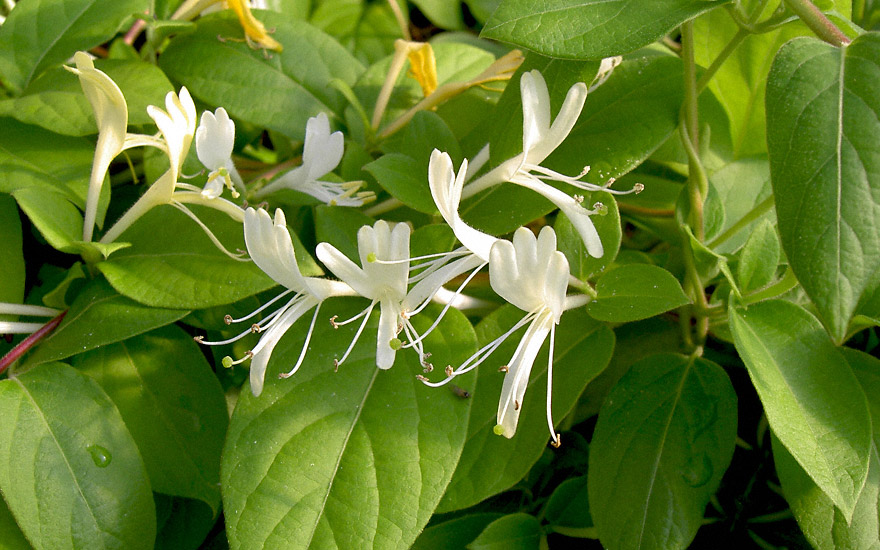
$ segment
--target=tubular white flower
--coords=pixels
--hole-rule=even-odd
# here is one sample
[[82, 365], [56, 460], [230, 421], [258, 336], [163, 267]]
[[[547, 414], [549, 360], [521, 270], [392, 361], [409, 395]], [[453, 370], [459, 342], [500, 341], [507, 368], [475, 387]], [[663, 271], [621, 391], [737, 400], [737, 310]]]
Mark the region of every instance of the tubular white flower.
[[473, 355], [457, 368], [448, 370], [446, 379], [436, 383], [425, 382], [431, 386], [439, 386], [457, 376], [475, 368], [489, 357], [505, 340], [518, 330], [527, 325], [526, 330], [507, 366], [497, 413], [496, 433], [509, 438], [514, 435], [533, 363], [548, 334], [550, 338], [548, 370], [547, 419], [553, 443], [558, 446], [559, 440], [554, 428], [551, 411], [553, 354], [554, 350], [555, 327], [564, 311], [585, 304], [587, 296], [565, 296], [570, 273], [567, 258], [556, 249], [556, 237], [552, 227], [545, 226], [537, 239], [528, 228], [520, 228], [515, 232], [512, 243], [504, 240], [498, 240], [491, 249], [489, 267], [491, 285], [496, 294], [528, 313], [509, 330]]
[[[403, 345], [397, 338], [402, 309], [402, 303], [406, 295], [409, 270], [409, 249], [410, 227], [404, 223], [396, 224], [393, 229], [387, 222], [380, 220], [372, 226], [362, 226], [358, 233], [358, 250], [362, 268], [358, 266], [337, 249], [328, 243], [320, 243], [317, 248], [316, 255], [332, 272], [355, 290], [358, 294], [371, 300], [371, 304], [359, 315], [352, 319], [364, 317], [361, 327], [351, 345], [337, 364], [341, 364], [352, 349], [368, 319], [369, 313], [378, 302], [381, 307], [377, 340], [376, 363], [379, 368], [388, 369], [393, 365], [397, 350]], [[334, 325], [345, 324], [346, 321]]]
[[165, 99], [166, 111], [151, 105], [147, 107], [147, 113], [152, 118], [163, 135], [173, 177], [175, 184], [179, 177], [182, 165], [188, 152], [195, 133], [197, 114], [193, 100], [186, 87], [181, 87], [179, 94], [169, 91]]
[[288, 373], [282, 373], [280, 377], [285, 378], [294, 374], [303, 362], [321, 303], [330, 296], [352, 296], [357, 294], [349, 286], [341, 282], [302, 276], [296, 261], [292, 240], [286, 226], [284, 212], [277, 208], [274, 221], [265, 210], [248, 208], [244, 216], [244, 233], [247, 250], [255, 264], [274, 280], [288, 289], [262, 307], [239, 319], [226, 318], [229, 324], [249, 320], [288, 294], [295, 294], [285, 304], [246, 331], [231, 339], [218, 342], [198, 341], [207, 345], [228, 344], [253, 332], [263, 332], [256, 346], [238, 361], [223, 361], [227, 367], [251, 358], [250, 381], [252, 394], [259, 396], [263, 390], [265, 373], [274, 347], [290, 327], [303, 315], [314, 308], [315, 312], [300, 355], [293, 368]]
[[[550, 98], [546, 83], [539, 71], [533, 70], [522, 75], [520, 83], [523, 111], [523, 152], [507, 160], [471, 184], [465, 193], [470, 196], [492, 185], [503, 182], [509, 182], [531, 189], [547, 198], [569, 218], [581, 237], [590, 256], [601, 257], [604, 253], [604, 249], [589, 215], [594, 214], [599, 210], [587, 210], [580, 205], [582, 198], [569, 196], [543, 180], [559, 181], [586, 191], [607, 191], [613, 194], [622, 194], [641, 191], [642, 187], [639, 183], [632, 190], [623, 192], [609, 189], [613, 179], [603, 186], [584, 182], [580, 179], [588, 173], [589, 166], [576, 176], [567, 176], [546, 168], [540, 165], [566, 138], [574, 127], [581, 112], [588, 93], [587, 86], [582, 82], [574, 84], [569, 90], [558, 114], [551, 125]], [[605, 73], [614, 69], [610, 61], [604, 67]]]
[[209, 198], [217, 198], [222, 192], [224, 184], [232, 190], [234, 197], [245, 191], [244, 184], [236, 169], [231, 157], [234, 144], [235, 126], [223, 107], [218, 107], [213, 114], [208, 110], [203, 113], [195, 135], [195, 142], [197, 155], [200, 161], [209, 171], [208, 180], [201, 194]]
[[337, 183], [321, 181], [319, 179], [335, 169], [341, 161], [344, 150], [343, 134], [339, 131], [331, 133], [329, 120], [326, 114], [322, 112], [315, 117], [311, 117], [307, 122], [302, 165], [284, 174], [257, 192], [255, 198], [262, 198], [280, 189], [290, 189], [310, 195], [327, 204], [342, 206], [361, 206], [372, 197], [372, 193], [356, 193], [362, 184], [358, 182]]

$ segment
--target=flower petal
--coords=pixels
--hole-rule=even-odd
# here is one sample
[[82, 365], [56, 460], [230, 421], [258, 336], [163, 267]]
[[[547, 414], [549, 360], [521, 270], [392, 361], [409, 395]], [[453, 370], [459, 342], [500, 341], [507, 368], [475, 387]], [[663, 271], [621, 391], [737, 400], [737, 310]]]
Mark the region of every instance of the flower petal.
[[195, 142], [197, 155], [201, 163], [210, 171], [214, 171], [227, 167], [231, 160], [231, 156], [234, 144], [235, 128], [234, 122], [230, 119], [224, 108], [220, 107], [213, 113], [206, 111], [202, 114], [201, 120], [195, 135]]
[[316, 116], [310, 118], [307, 122], [303, 156], [303, 163], [306, 173], [304, 178], [308, 181], [313, 181], [322, 177], [336, 168], [341, 160], [344, 152], [344, 143], [343, 134], [338, 131], [331, 134], [329, 120], [326, 114], [322, 112]]
[[537, 318], [529, 326], [508, 366], [508, 371], [505, 376], [502, 388], [497, 415], [497, 423], [501, 430], [501, 434], [510, 439], [515, 433], [525, 394], [528, 385], [530, 373], [537, 355], [552, 326], [549, 315]]
[[323, 242], [318, 244], [316, 250], [316, 254], [320, 261], [335, 275], [340, 279], [349, 285], [360, 295], [372, 299], [376, 299], [374, 295], [374, 286], [365, 272], [351, 260], [341, 252], [329, 243]]
[[380, 317], [377, 336], [376, 365], [382, 369], [388, 369], [392, 367], [396, 356], [396, 351], [390, 345], [391, 340], [397, 337], [397, 328], [399, 320], [400, 312], [399, 302], [392, 299], [381, 299], [380, 306]]
[[258, 344], [254, 347], [249, 376], [251, 389], [254, 396], [259, 396], [263, 390], [265, 374], [272, 352], [277, 344], [287, 331], [300, 317], [318, 304], [319, 300], [311, 296], [305, 296], [300, 300], [296, 301], [285, 311], [281, 315], [261, 337]]
[[296, 259], [292, 242], [286, 226], [286, 221], [282, 211], [277, 209], [274, 223], [267, 212], [262, 209], [256, 210], [252, 208], [248, 208], [245, 213], [244, 226], [244, 233], [247, 250], [254, 263], [270, 277], [278, 283], [297, 292], [304, 292], [309, 287], [300, 272]]

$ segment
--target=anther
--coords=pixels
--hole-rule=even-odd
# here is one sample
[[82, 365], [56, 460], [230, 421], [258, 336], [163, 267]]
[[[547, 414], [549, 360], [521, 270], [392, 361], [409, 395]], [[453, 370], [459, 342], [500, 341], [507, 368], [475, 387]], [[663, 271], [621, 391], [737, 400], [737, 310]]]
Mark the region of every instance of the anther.
[[233, 323], [233, 317], [230, 315], [228, 314], [224, 316], [224, 320], [225, 324], [230, 325]]
[[434, 368], [432, 364], [428, 362], [424, 361], [421, 362], [421, 363], [423, 367], [423, 371], [424, 373], [428, 373], [432, 372]]
[[452, 377], [454, 373], [453, 367], [451, 365], [447, 365], [445, 369], [445, 373], [447, 377]]
[[250, 329], [252, 333], [259, 333], [262, 331], [262, 327], [260, 327], [260, 325], [256, 323], [255, 323], [251, 325]]
[[551, 446], [558, 449], [561, 445], [561, 438], [560, 434], [555, 434], [555, 439], [552, 439], [550, 443]]
[[509, 366], [505, 365], [504, 365], [498, 368], [498, 370], [499, 372], [506, 373], [509, 371]]
[[334, 364], [334, 372], [338, 372], [338, 370], [340, 363], [338, 359], [339, 358], [334, 358], [333, 362]]
[[421, 375], [416, 375], [416, 379], [424, 383], [426, 383], [429, 381], [425, 376]]
[[636, 195], [637, 194], [643, 191], [645, 187], [644, 184], [640, 183], [636, 183], [633, 187], [633, 191]]
[[608, 209], [602, 202], [598, 202], [593, 205], [593, 209], [596, 214], [602, 216], [606, 215], [608, 213]]
[[587, 164], [575, 179], [579, 179], [583, 177], [588, 174], [591, 169], [592, 168], [588, 165]]
[[338, 315], [335, 315], [330, 318], [330, 322], [331, 326], [335, 329], [337, 329], [340, 327], [339, 326], [336, 321], [336, 320], [338, 317]]
[[573, 197], [576, 203], [578, 204], [582, 204], [584, 201], [584, 196], [575, 194]]
[[204, 335], [200, 335], [198, 336], [193, 337], [193, 340], [197, 343], [202, 343], [204, 339]]
[[520, 405], [519, 401], [515, 400], [514, 403], [514, 410], [519, 410], [520, 406]]

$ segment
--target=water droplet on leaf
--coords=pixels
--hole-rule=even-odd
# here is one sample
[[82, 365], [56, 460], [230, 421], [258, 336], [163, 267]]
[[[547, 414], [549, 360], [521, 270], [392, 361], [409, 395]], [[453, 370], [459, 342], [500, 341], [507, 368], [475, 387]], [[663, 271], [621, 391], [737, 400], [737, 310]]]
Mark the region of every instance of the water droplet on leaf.
[[101, 468], [107, 467], [110, 463], [112, 459], [112, 456], [109, 450], [102, 446], [98, 445], [89, 445], [87, 448], [95, 465]]

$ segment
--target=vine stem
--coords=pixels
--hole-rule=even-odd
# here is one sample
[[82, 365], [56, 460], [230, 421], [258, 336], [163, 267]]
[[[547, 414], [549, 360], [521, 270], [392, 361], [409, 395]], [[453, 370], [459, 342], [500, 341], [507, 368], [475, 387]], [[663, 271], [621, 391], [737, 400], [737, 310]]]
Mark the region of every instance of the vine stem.
[[4, 356], [0, 360], [0, 375], [13, 363], [32, 347], [55, 329], [61, 322], [67, 313], [66, 309], [48, 322], [17, 345]]
[[785, 0], [785, 5], [793, 12], [821, 39], [835, 46], [844, 46], [852, 42], [837, 26], [826, 17], [824, 13], [809, 0]]

